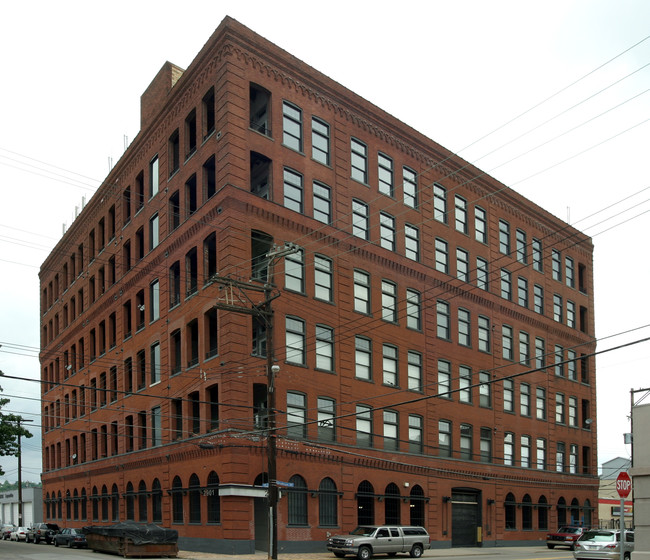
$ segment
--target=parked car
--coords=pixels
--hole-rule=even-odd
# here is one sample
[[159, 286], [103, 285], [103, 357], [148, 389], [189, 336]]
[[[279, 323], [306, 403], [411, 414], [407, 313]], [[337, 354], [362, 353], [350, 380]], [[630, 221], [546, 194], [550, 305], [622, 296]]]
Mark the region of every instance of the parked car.
[[577, 526], [563, 526], [559, 528], [557, 532], [552, 533], [548, 533], [546, 537], [547, 546], [550, 550], [557, 546], [567, 546], [573, 551], [575, 543], [584, 532], [584, 528]]
[[27, 528], [25, 527], [15, 527], [13, 531], [11, 532], [10, 536], [10, 540], [13, 541], [25, 541], [26, 539]]
[[338, 535], [330, 537], [327, 542], [327, 549], [337, 557], [342, 558], [348, 554], [355, 555], [361, 560], [369, 560], [374, 554], [386, 554], [393, 556], [398, 553], [407, 553], [414, 558], [420, 558], [424, 550], [430, 548], [430, 536], [423, 527], [411, 526], [389, 526], [360, 526], [347, 535]]
[[10, 524], [4, 524], [0, 530], [0, 538], [3, 540], [8, 540], [10, 537], [11, 533], [15, 528], [16, 527]]
[[[606, 530], [600, 529], [585, 531], [575, 544], [575, 548], [573, 554], [575, 559], [588, 559], [597, 560], [601, 559], [610, 560], [618, 560], [620, 557], [620, 550], [621, 530]], [[634, 549], [634, 531], [626, 530], [624, 539], [623, 556], [625, 560], [629, 560]]]
[[27, 531], [26, 542], [32, 542], [39, 545], [39, 542], [44, 541], [48, 544], [52, 543], [54, 535], [59, 532], [59, 525], [52, 523], [36, 523]]
[[71, 548], [79, 548], [88, 546], [85, 534], [83, 533], [81, 529], [69, 528], [64, 528], [59, 533], [55, 534], [53, 538], [55, 546], [67, 546]]

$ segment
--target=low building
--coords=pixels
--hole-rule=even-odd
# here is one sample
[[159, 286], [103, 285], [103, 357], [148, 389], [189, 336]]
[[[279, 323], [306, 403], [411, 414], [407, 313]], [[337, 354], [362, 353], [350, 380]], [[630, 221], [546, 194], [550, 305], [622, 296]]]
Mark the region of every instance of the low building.
[[632, 441], [633, 455], [632, 460], [633, 466], [630, 470], [632, 481], [632, 492], [636, 509], [634, 518], [635, 536], [635, 550], [632, 555], [634, 560], [650, 560], [650, 432], [648, 428], [650, 424], [650, 404], [632, 406]]
[[[34, 522], [39, 522], [43, 520], [43, 495], [42, 488], [38, 487], [27, 487], [22, 489], [22, 504], [23, 526], [27, 527], [31, 526]], [[0, 492], [0, 524], [7, 524], [18, 525], [19, 521], [19, 510], [18, 489]]]
[[[620, 472], [628, 472], [631, 464], [630, 460], [621, 457], [617, 457], [602, 464], [599, 491], [598, 508], [599, 528], [620, 528], [620, 497], [616, 488], [616, 479]], [[626, 527], [633, 527], [634, 523], [634, 508], [631, 495], [624, 503], [624, 515]]]

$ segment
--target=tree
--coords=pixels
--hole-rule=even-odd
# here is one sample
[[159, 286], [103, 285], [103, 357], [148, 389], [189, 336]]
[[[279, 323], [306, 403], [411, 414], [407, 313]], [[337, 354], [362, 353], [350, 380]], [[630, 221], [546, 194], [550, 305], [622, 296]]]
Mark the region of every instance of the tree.
[[[4, 414], [1, 409], [11, 401], [6, 398], [0, 398], [0, 456], [17, 456], [20, 451], [18, 445], [18, 436], [27, 438], [31, 438], [32, 434], [21, 425], [24, 420], [21, 415], [11, 414]], [[5, 474], [0, 465], [0, 476]]]

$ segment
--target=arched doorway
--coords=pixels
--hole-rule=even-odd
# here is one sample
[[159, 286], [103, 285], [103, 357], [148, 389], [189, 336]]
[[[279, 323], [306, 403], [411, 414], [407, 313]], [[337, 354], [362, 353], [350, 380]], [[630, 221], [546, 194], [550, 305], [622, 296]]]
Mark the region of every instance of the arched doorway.
[[424, 506], [425, 502], [424, 493], [422, 487], [416, 484], [412, 489], [410, 495], [409, 510], [410, 520], [410, 524], [414, 526], [425, 526], [425, 508]]
[[366, 480], [364, 480], [359, 485], [357, 491], [357, 509], [358, 517], [357, 521], [358, 525], [370, 525], [374, 523], [374, 501], [375, 497], [374, 492], [374, 488], [372, 484]]

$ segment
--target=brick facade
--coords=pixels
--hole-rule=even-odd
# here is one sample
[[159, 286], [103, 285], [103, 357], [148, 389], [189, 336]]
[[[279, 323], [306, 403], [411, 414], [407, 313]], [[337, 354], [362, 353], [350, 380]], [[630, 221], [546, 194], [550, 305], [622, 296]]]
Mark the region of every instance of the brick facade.
[[[100, 524], [132, 518], [177, 528], [184, 547], [244, 553], [267, 546], [265, 492], [267, 363], [263, 323], [223, 306], [261, 304], [264, 273], [257, 265], [270, 247], [293, 243], [302, 251], [280, 260], [274, 267], [273, 333], [274, 341], [278, 481], [290, 482], [279, 502], [279, 539], [282, 550], [322, 550], [325, 537], [370, 520], [425, 524], [437, 546], [535, 542], [564, 520], [588, 523], [597, 500], [592, 240], [479, 170], [227, 17], [185, 72], [167, 62], [142, 98], [142, 130], [44, 263], [41, 270], [43, 485], [47, 518], [63, 525]], [[535, 292], [543, 293], [542, 308], [535, 309]], [[488, 266], [487, 287], [479, 267]]]

